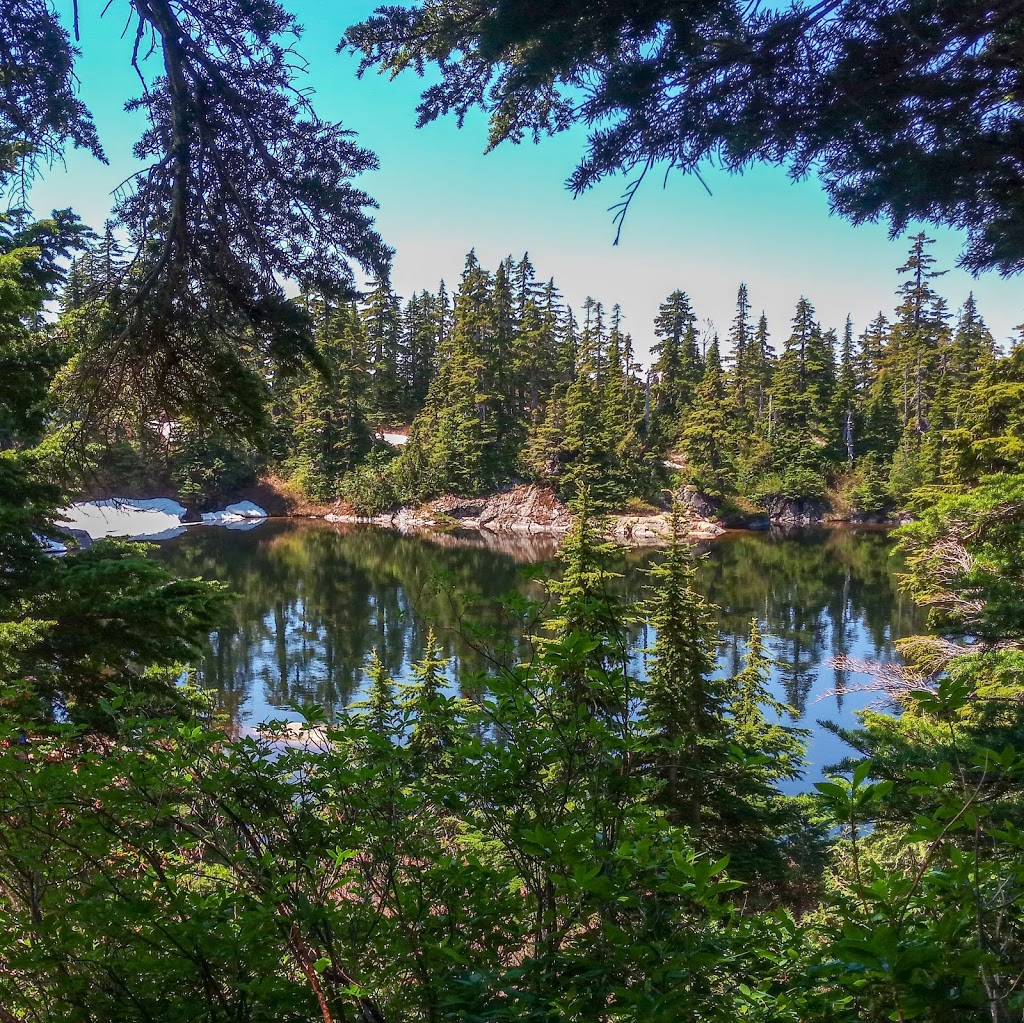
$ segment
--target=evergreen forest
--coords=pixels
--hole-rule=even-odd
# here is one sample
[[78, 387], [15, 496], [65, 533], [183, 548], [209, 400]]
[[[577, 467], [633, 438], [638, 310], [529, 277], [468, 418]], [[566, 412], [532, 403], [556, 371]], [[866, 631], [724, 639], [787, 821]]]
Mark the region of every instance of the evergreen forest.
[[[823, 324], [803, 297], [788, 323], [769, 323], [741, 283], [731, 324], [717, 333], [700, 319], [700, 296], [674, 290], [651, 325], [630, 327], [622, 308], [590, 299], [574, 311], [525, 255], [484, 268], [471, 251], [459, 281], [398, 297], [363, 178], [378, 162], [304, 87], [300, 15], [276, 0], [111, 0], [105, 11], [42, 0], [0, 2], [0, 1023], [934, 1023], [1015, 1023], [1024, 1008], [1024, 343], [993, 337], [974, 299], [948, 309], [928, 233], [910, 233], [890, 310], [853, 309], [844, 324]], [[636, 172], [617, 222], [653, 164], [698, 173], [709, 155], [736, 172], [761, 159], [818, 176], [839, 217], [960, 228], [970, 269], [1014, 273], [1024, 265], [1020, 141], [1024, 22], [1015, 4], [905, 0], [764, 6], [727, 0], [616, 0], [583, 6], [426, 0], [387, 8], [337, 34], [366, 70], [430, 72], [418, 119], [487, 112], [490, 147], [588, 126], [592, 135], [569, 185], [579, 192], [613, 171]], [[145, 542], [78, 543], [61, 511], [80, 495], [168, 493], [210, 507], [268, 477], [310, 500], [367, 515], [445, 494], [483, 495], [518, 479], [551, 487], [573, 513], [556, 560], [523, 591], [481, 606], [460, 577], [436, 580], [434, 597], [459, 635], [441, 638], [430, 621], [410, 678], [395, 678], [388, 649], [373, 650], [339, 706], [297, 705], [293, 717], [241, 732], [222, 719], [195, 672], [239, 595], [197, 573], [175, 576]], [[871, 666], [877, 700], [838, 732], [847, 755], [804, 789], [807, 738], [774, 688], [763, 615], [753, 615], [726, 671], [718, 670], [718, 623], [735, 612], [701, 598], [683, 498], [696, 490], [725, 514], [754, 515], [780, 500], [821, 503], [899, 525], [900, 584], [926, 618], [890, 663]], [[105, 141], [79, 91], [82, 54], [105, 36], [125, 42], [138, 94], [119, 98], [142, 127], [132, 151], [141, 168], [116, 188], [110, 223], [93, 229], [71, 209], [35, 210], [31, 186], [76, 150], [103, 165]], [[610, 514], [654, 503], [670, 522], [642, 601], [623, 600], [606, 531]], [[806, 606], [846, 605], [820, 566], [794, 582]], [[337, 615], [327, 578], [300, 595], [310, 617]], [[769, 602], [784, 588], [769, 557], [748, 567]], [[380, 532], [365, 557], [403, 557], [399, 537]], [[820, 638], [792, 600], [793, 632]], [[815, 556], [836, 562], [841, 539]], [[807, 696], [796, 678], [785, 701]]]
[[[819, 323], [810, 300], [800, 297], [789, 324], [773, 326], [755, 312], [746, 285], [738, 287], [735, 317], [724, 336], [699, 326], [698, 306], [684, 290], [668, 295], [643, 337], [649, 365], [641, 365], [621, 307], [589, 299], [576, 312], [563, 301], [554, 279], [540, 280], [528, 256], [486, 270], [471, 251], [454, 293], [442, 282], [403, 301], [382, 277], [356, 300], [339, 304], [305, 293], [294, 301], [312, 322], [315, 360], [297, 369], [265, 372], [255, 360], [244, 367], [252, 393], [254, 429], [243, 435], [202, 413], [190, 416], [156, 405], [140, 392], [133, 410], [122, 404], [116, 432], [90, 435], [99, 454], [90, 485], [101, 490], [168, 488], [203, 505], [234, 494], [269, 472], [311, 501], [346, 504], [357, 514], [373, 514], [450, 493], [474, 497], [518, 480], [550, 485], [568, 503], [586, 486], [596, 507], [612, 512], [664, 500], [665, 492], [689, 485], [733, 511], [754, 513], [775, 499], [831, 501], [841, 512], [882, 520], [903, 509], [920, 487], [964, 484], [1018, 465], [1012, 421], [1024, 378], [1018, 338], [996, 341], [972, 295], [954, 312], [942, 297], [928, 237], [913, 236], [906, 262], [894, 273], [895, 308], [830, 328]], [[66, 359], [81, 357], [78, 325], [103, 316], [125, 259], [109, 227], [71, 264], [55, 332]]]

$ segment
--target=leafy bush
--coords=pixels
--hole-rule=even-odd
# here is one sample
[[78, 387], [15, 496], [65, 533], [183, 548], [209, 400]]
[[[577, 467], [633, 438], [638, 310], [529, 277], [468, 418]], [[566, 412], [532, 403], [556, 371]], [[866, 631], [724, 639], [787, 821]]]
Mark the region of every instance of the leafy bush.
[[391, 449], [377, 445], [363, 464], [345, 475], [341, 482], [337, 496], [351, 505], [356, 514], [368, 516], [377, 515], [395, 508], [403, 503], [399, 482], [399, 458]]
[[881, 513], [892, 505], [888, 476], [885, 470], [882, 459], [878, 454], [871, 452], [859, 460], [848, 490], [851, 501], [857, 510], [866, 513]]
[[761, 478], [755, 489], [753, 496], [755, 500], [760, 501], [770, 497], [783, 497], [791, 500], [818, 499], [825, 497], [827, 490], [826, 480], [820, 472], [799, 465], [788, 468], [781, 472], [767, 474]]

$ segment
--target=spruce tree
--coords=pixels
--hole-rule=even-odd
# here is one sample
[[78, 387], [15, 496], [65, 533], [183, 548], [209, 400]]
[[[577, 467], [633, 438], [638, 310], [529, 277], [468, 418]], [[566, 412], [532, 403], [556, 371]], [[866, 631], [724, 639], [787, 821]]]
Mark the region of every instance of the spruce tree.
[[890, 325], [887, 318], [880, 312], [859, 337], [856, 362], [857, 368], [857, 381], [859, 392], [866, 393], [871, 390], [884, 366], [886, 349], [889, 339]]
[[653, 386], [652, 413], [655, 434], [666, 444], [671, 444], [677, 439], [682, 427], [683, 417], [692, 404], [703, 373], [696, 328], [697, 319], [686, 293], [676, 290], [661, 305], [654, 324], [654, 333], [658, 341], [651, 349]]
[[402, 362], [401, 299], [393, 292], [389, 279], [384, 275], [374, 279], [360, 306], [360, 316], [367, 345], [367, 352], [372, 375], [371, 390], [368, 405], [376, 421], [384, 425], [402, 416], [405, 400], [400, 372]]
[[685, 419], [680, 443], [691, 474], [699, 485], [711, 492], [721, 493], [728, 489], [730, 454], [733, 444], [732, 431], [735, 426], [735, 406], [727, 394], [719, 352], [717, 337], [712, 340], [706, 355], [705, 370], [692, 407]]
[[740, 285], [737, 297], [735, 316], [729, 332], [729, 387], [734, 405], [745, 419], [753, 420], [752, 402], [756, 400], [756, 381], [751, 379], [750, 357], [754, 331], [749, 321], [750, 305], [746, 283]]
[[670, 542], [663, 562], [651, 568], [651, 593], [646, 606], [646, 619], [656, 633], [644, 694], [642, 724], [650, 740], [651, 766], [665, 782], [665, 802], [678, 819], [698, 833], [711, 796], [707, 777], [720, 768], [726, 754], [725, 698], [720, 683], [711, 680], [716, 668], [715, 649], [718, 639], [709, 607], [693, 587], [693, 567], [690, 552], [687, 548], [681, 511], [676, 505], [672, 513]]
[[932, 270], [935, 260], [927, 249], [934, 242], [922, 233], [913, 237], [908, 261], [898, 270], [905, 278], [897, 291], [901, 299], [889, 337], [885, 360], [902, 388], [903, 422], [922, 434], [929, 429], [928, 416], [935, 387], [949, 341], [948, 316], [944, 300], [934, 291], [930, 282], [946, 272]]
[[367, 403], [371, 381], [362, 321], [354, 307], [346, 305], [333, 310], [320, 300], [315, 347], [324, 369], [304, 371], [286, 398], [288, 460], [302, 488], [311, 496], [321, 500], [328, 500], [336, 496], [341, 479], [360, 464], [372, 447], [373, 437], [369, 424]]
[[458, 701], [450, 700], [444, 693], [445, 671], [447, 664], [432, 628], [428, 632], [423, 655], [413, 666], [414, 682], [405, 686], [400, 701], [401, 709], [414, 720], [407, 742], [413, 768], [418, 775], [435, 775], [445, 773], [451, 766], [451, 756], [460, 730], [456, 712]]
[[399, 727], [399, 706], [395, 694], [395, 684], [375, 648], [370, 655], [367, 671], [369, 690], [362, 704], [370, 728], [380, 736], [389, 738], [397, 734]]

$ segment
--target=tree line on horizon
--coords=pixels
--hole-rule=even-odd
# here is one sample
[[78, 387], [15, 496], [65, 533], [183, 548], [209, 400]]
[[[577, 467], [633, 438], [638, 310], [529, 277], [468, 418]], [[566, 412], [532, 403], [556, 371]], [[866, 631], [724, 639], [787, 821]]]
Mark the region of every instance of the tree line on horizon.
[[[240, 441], [232, 425], [197, 415], [167, 423], [167, 413], [138, 395], [135, 409], [128, 400], [100, 459], [96, 477], [111, 488], [154, 485], [160, 478], [187, 497], [211, 498], [254, 481], [261, 471], [283, 476], [311, 500], [349, 502], [359, 511], [372, 512], [448, 493], [475, 496], [515, 479], [548, 483], [570, 501], [586, 483], [599, 507], [617, 509], [655, 499], [667, 488], [684, 484], [751, 511], [773, 498], [837, 500], [867, 515], [892, 512], [922, 485], [966, 482], [1020, 463], [1012, 444], [1000, 445], [1024, 369], [1016, 344], [1006, 351], [994, 339], [972, 294], [954, 315], [939, 290], [929, 238], [919, 233], [899, 271], [898, 302], [889, 316], [879, 311], [858, 334], [850, 316], [839, 331], [821, 324], [809, 299], [801, 297], [786, 328], [771, 327], [764, 313], [756, 318], [746, 284], [739, 285], [734, 318], [724, 336], [702, 327], [689, 294], [676, 289], [662, 303], [652, 326], [649, 369], [641, 365], [620, 308], [587, 297], [578, 313], [564, 301], [553, 278], [540, 279], [529, 257], [504, 259], [492, 273], [470, 252], [457, 289], [422, 290], [403, 300], [382, 276], [357, 301], [338, 303], [304, 293], [295, 302], [313, 322], [315, 352], [305, 367], [280, 368], [254, 357], [244, 366], [257, 429]], [[100, 305], [116, 302], [123, 257], [110, 229], [73, 266], [64, 294], [61, 327], [73, 352], [76, 322], [92, 322]], [[387, 428], [408, 430], [408, 443], [399, 451], [381, 439]]]

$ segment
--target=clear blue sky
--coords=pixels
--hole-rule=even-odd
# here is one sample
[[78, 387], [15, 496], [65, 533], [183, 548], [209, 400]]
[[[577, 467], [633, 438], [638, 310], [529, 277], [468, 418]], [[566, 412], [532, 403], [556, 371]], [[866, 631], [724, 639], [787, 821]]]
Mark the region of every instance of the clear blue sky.
[[[618, 301], [642, 354], [650, 343], [651, 322], [662, 299], [676, 287], [689, 292], [699, 317], [726, 334], [740, 283], [747, 282], [755, 316], [765, 310], [777, 348], [787, 332], [795, 303], [803, 293], [813, 302], [824, 325], [839, 329], [850, 312], [858, 331], [880, 310], [890, 312], [907, 240], [890, 241], [884, 224], [855, 227], [829, 214], [827, 201], [815, 180], [792, 183], [780, 169], [759, 166], [741, 177], [709, 172], [710, 197], [697, 180], [675, 175], [663, 190], [660, 176], [650, 175], [631, 209], [620, 245], [614, 248], [611, 207], [626, 181], [611, 181], [575, 201], [563, 185], [585, 140], [580, 130], [535, 145], [505, 146], [484, 157], [485, 125], [482, 117], [470, 118], [460, 132], [453, 119], [416, 130], [415, 108], [422, 81], [409, 73], [392, 82], [375, 74], [358, 81], [355, 58], [333, 52], [345, 26], [366, 16], [376, 4], [355, 0], [339, 4], [286, 0], [307, 27], [298, 48], [306, 59], [319, 113], [357, 132], [360, 142], [377, 153], [382, 167], [359, 183], [379, 201], [378, 227], [396, 253], [393, 278], [399, 294], [435, 287], [440, 277], [457, 284], [466, 251], [474, 246], [483, 264], [493, 267], [503, 255], [528, 252], [541, 277], [553, 276], [568, 300], [577, 307], [588, 293], [609, 306]], [[65, 167], [53, 167], [32, 190], [36, 209], [71, 206], [95, 227], [101, 224], [111, 205], [110, 192], [135, 168], [130, 149], [140, 130], [140, 118], [123, 113], [123, 101], [138, 92], [138, 82], [128, 63], [130, 39], [119, 40], [123, 5], [117, 3], [101, 21], [98, 3], [82, 6], [81, 98], [93, 109], [110, 164], [105, 166], [82, 154], [70, 154]], [[940, 267], [951, 270], [937, 285], [955, 310], [972, 289], [997, 340], [1005, 340], [1024, 318], [1024, 281], [988, 275], [975, 279], [954, 267], [963, 239], [957, 232], [927, 227]], [[66, 14], [71, 2], [59, 0], [58, 7]]]

